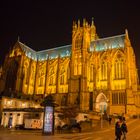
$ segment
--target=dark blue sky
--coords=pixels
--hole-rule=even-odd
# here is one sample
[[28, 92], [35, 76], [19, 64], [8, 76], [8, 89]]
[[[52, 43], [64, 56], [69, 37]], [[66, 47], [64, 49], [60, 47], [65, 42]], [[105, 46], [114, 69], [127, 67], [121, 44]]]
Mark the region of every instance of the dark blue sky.
[[5, 54], [8, 52], [9, 48], [13, 46], [19, 35], [20, 37], [20, 41], [24, 43], [33, 49], [37, 50], [41, 50], [55, 47], [68, 44], [71, 44], [72, 24], [73, 20], [76, 20], [86, 18], [90, 22], [93, 16], [99, 37], [107, 37], [115, 35], [123, 34], [125, 32], [125, 28], [127, 28], [129, 33], [130, 38], [133, 47], [136, 54], [137, 65], [140, 70], [140, 57], [139, 53], [140, 49], [140, 10], [139, 6], [138, 1], [134, 0], [130, 2], [125, 0], [106, 0], [108, 1], [100, 0], [78, 0], [72, 1], [50, 0], [1, 0], [0, 5], [0, 65], [3, 62]]

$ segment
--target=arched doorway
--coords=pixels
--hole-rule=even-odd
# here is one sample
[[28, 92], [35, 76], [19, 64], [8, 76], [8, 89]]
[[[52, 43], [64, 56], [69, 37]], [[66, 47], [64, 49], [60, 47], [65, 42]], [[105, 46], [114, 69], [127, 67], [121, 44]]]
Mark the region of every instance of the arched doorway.
[[96, 111], [101, 112], [103, 113], [107, 111], [107, 105], [108, 107], [107, 101], [107, 97], [102, 93], [101, 93], [97, 96], [96, 101], [95, 107]]

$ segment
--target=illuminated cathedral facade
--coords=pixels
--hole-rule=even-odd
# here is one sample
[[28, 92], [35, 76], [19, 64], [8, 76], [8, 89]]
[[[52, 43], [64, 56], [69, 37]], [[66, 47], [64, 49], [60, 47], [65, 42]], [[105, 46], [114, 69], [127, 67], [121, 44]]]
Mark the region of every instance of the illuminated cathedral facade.
[[50, 49], [45, 50], [41, 51], [36, 51], [25, 45], [18, 40], [13, 47], [9, 52], [6, 57], [4, 63], [2, 67], [0, 85], [0, 92], [8, 93], [10, 91], [16, 94], [40, 95], [44, 97], [50, 94], [52, 94], [56, 101], [60, 106], [73, 105], [77, 105], [81, 111], [105, 111], [109, 114], [117, 113], [134, 114], [140, 113], [140, 94], [138, 90], [138, 77], [135, 56], [133, 49], [126, 29], [125, 34], [103, 38], [99, 38], [96, 32], [96, 28], [93, 21], [89, 24], [85, 19], [81, 26], [80, 21], [73, 23], [72, 36], [72, 44]]

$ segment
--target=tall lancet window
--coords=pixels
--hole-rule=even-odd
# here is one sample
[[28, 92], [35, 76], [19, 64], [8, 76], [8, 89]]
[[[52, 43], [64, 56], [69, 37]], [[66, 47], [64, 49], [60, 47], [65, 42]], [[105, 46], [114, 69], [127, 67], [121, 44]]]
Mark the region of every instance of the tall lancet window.
[[60, 72], [60, 85], [66, 84], [65, 83], [65, 70], [63, 65]]
[[55, 83], [54, 78], [55, 80], [55, 73], [54, 75], [55, 71], [54, 73], [54, 67], [51, 67], [49, 73], [50, 78], [49, 85], [54, 85]]
[[38, 84], [40, 87], [44, 86], [45, 77], [45, 73], [43, 67], [40, 67], [39, 73], [38, 76]]
[[78, 54], [75, 54], [74, 67], [74, 75], [81, 75], [82, 73], [82, 58], [81, 53], [76, 53]]
[[125, 78], [125, 72], [124, 61], [124, 57], [119, 53], [116, 57], [114, 63], [114, 79], [121, 79]]
[[79, 33], [76, 38], [75, 43], [75, 54], [74, 58], [75, 56], [74, 63], [74, 75], [81, 75], [82, 73], [82, 59], [81, 50], [83, 42], [83, 38], [81, 34]]
[[82, 73], [82, 63], [81, 58], [82, 60], [81, 52], [78, 56], [78, 65], [77, 72], [78, 70], [78, 75], [81, 75]]
[[25, 75], [25, 84], [28, 84], [29, 78], [29, 67], [28, 63], [25, 62], [24, 69], [25, 74], [24, 72]]
[[33, 86], [34, 85], [35, 77], [35, 68], [36, 67], [32, 66], [31, 75], [31, 83], [29, 83]]
[[76, 36], [75, 45], [75, 49], [80, 49], [82, 46], [83, 39], [81, 35], [82, 34], [78, 34], [77, 38]]
[[77, 54], [75, 54], [74, 67], [74, 75], [77, 75], [77, 70], [78, 66], [77, 61]]
[[101, 80], [107, 80], [107, 57], [104, 57], [101, 63]]

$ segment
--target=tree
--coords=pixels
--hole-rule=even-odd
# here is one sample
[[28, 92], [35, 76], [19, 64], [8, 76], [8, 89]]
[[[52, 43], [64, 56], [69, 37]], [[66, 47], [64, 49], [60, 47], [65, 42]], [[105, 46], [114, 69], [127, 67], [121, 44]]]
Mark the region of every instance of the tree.
[[61, 109], [63, 114], [65, 118], [70, 118], [68, 119], [72, 118], [75, 118], [78, 114], [79, 109], [78, 108], [77, 106], [65, 106], [67, 107], [62, 107]]
[[45, 107], [46, 106], [57, 106], [57, 104], [56, 104], [54, 99], [52, 95], [50, 94], [47, 96], [46, 96], [40, 105]]

